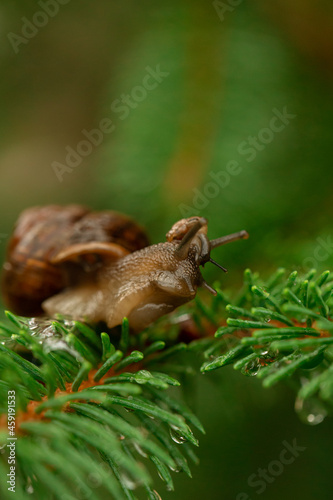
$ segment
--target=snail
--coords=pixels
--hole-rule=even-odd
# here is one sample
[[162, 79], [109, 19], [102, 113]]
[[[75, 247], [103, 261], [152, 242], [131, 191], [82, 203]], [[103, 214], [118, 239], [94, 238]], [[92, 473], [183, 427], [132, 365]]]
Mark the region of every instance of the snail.
[[133, 331], [140, 331], [160, 317], [194, 298], [198, 287], [202, 286], [212, 293], [217, 293], [202, 277], [200, 268], [209, 261], [227, 271], [210, 257], [211, 250], [226, 243], [248, 237], [247, 231], [243, 231], [211, 240], [207, 236], [207, 219], [197, 216], [180, 220], [174, 224], [166, 236], [167, 242], [150, 245], [144, 230], [129, 217], [114, 211], [93, 212], [81, 205], [51, 206], [29, 208], [20, 215], [8, 244], [2, 279], [3, 298], [11, 311], [22, 316], [53, 315], [58, 313], [93, 323], [103, 321], [111, 328], [122, 322], [123, 317], [127, 317]]

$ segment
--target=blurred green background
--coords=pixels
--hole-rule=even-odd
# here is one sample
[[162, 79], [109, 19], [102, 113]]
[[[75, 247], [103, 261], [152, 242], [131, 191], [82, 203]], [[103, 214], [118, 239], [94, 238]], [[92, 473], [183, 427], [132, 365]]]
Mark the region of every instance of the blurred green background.
[[[302, 272], [314, 266], [321, 270], [332, 267], [331, 232], [333, 171], [331, 164], [333, 125], [333, 3], [328, 0], [277, 0], [271, 3], [264, 0], [191, 1], [135, 2], [54, 0], [35, 2], [13, 1], [0, 6], [1, 51], [0, 180], [1, 219], [0, 248], [2, 259], [7, 238], [20, 211], [28, 206], [49, 203], [84, 203], [96, 209], [109, 208], [128, 213], [146, 226], [153, 242], [161, 241], [173, 222], [182, 217], [199, 213], [209, 219], [209, 234], [214, 237], [247, 228], [252, 238], [215, 251], [214, 258], [230, 269], [228, 275], [222, 277], [223, 286], [236, 289], [246, 266], [267, 273], [281, 265]], [[259, 383], [226, 369], [215, 375], [197, 377], [197, 411], [207, 431], [199, 450], [201, 465], [193, 469], [193, 480], [177, 475], [175, 494], [164, 492], [162, 484], [158, 489], [163, 499], [246, 499], [244, 492], [252, 499], [332, 498], [331, 459], [333, 440], [329, 419], [314, 427], [306, 426], [293, 410], [293, 394], [285, 386], [264, 391]], [[307, 448], [260, 496], [246, 483], [249, 476], [278, 458], [284, 439]], [[107, 119], [112, 121], [113, 132], [88, 134]], [[216, 269], [206, 267], [205, 274], [209, 280], [221, 277]], [[65, 161], [68, 151], [78, 151], [74, 167]], [[84, 143], [88, 135], [100, 144]], [[271, 121], [282, 112], [286, 118]]]

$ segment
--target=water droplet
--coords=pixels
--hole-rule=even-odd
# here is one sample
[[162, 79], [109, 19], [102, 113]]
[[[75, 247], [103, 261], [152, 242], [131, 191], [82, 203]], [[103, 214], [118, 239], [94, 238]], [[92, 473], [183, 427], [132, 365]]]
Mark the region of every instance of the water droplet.
[[144, 452], [140, 445], [139, 445], [135, 442], [133, 442], [133, 446], [135, 449], [142, 457], [147, 458], [148, 455]]
[[178, 429], [174, 427], [170, 427], [170, 435], [173, 441], [178, 444], [182, 444], [186, 442], [187, 440], [179, 431]]
[[69, 329], [75, 327], [75, 322], [72, 320], [68, 319], [64, 319], [63, 322], [65, 327]]
[[28, 477], [27, 480], [27, 484], [25, 488], [25, 491], [29, 494], [33, 494], [34, 492], [34, 487], [33, 489], [32, 483], [30, 477]]
[[153, 493], [155, 500], [162, 500], [161, 496], [160, 496], [156, 490], [153, 490]]
[[258, 357], [254, 359], [245, 364], [241, 370], [241, 372], [242, 374], [248, 376], [256, 376], [258, 373], [261, 367], [261, 365]]
[[279, 355], [279, 351], [278, 349], [274, 349], [270, 348], [268, 352], [271, 358], [273, 358], [273, 360]]
[[120, 479], [124, 486], [129, 489], [132, 490], [136, 489], [140, 484], [141, 484], [139, 480], [134, 480], [134, 479], [129, 477], [127, 474], [123, 473], [120, 474]]
[[127, 407], [124, 408], [126, 412], [130, 413], [134, 412], [134, 409], [130, 408], [125, 408]]
[[14, 339], [13, 338], [9, 338], [3, 341], [1, 341], [1, 345], [4, 345], [10, 349], [14, 348], [14, 347], [16, 343]]
[[53, 338], [60, 338], [61, 336], [56, 330], [52, 324], [51, 320], [47, 320], [38, 318], [32, 318], [28, 320], [28, 325], [31, 335], [38, 339], [42, 342], [44, 339]]
[[80, 353], [78, 353], [75, 349], [71, 347], [62, 339], [55, 337], [51, 337], [49, 338], [48, 338], [42, 342], [45, 353], [48, 353], [52, 351], [57, 351], [61, 350], [67, 352], [72, 356], [79, 362], [84, 362], [83, 358]]
[[323, 404], [318, 400], [313, 398], [305, 399], [297, 398], [295, 402], [295, 410], [302, 422], [306, 423], [310, 425], [317, 425], [323, 421], [327, 415], [327, 411]]
[[36, 328], [38, 323], [37, 322], [37, 318], [33, 317], [29, 319], [28, 324], [29, 328], [32, 330]]
[[182, 467], [180, 465], [176, 465], [176, 467], [172, 467], [171, 465], [169, 466], [170, 470], [171, 470], [176, 473], [178, 473], [182, 471]]
[[28, 485], [30, 486], [27, 486], [26, 491], [28, 494], [32, 494], [34, 493], [34, 489], [32, 485]]
[[149, 372], [146, 370], [140, 370], [140, 371], [136, 373], [134, 377], [136, 382], [140, 384], [144, 384], [148, 382], [149, 380], [153, 378], [153, 375]]

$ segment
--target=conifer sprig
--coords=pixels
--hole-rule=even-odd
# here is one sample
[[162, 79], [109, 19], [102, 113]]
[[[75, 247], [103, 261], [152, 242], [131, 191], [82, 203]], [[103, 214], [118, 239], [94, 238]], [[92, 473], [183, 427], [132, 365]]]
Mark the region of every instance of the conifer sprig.
[[[249, 270], [245, 271], [243, 288], [235, 299], [216, 285], [217, 295], [208, 304], [200, 294], [193, 303], [162, 319], [140, 334], [132, 335], [126, 317], [118, 332], [102, 332], [96, 327], [61, 317], [51, 320], [21, 318], [7, 312], [8, 323], [0, 325], [0, 445], [5, 449], [7, 437], [8, 391], [15, 391], [16, 402], [17, 468], [16, 496], [20, 499], [37, 498], [50, 499], [78, 498], [79, 494], [97, 498], [136, 499], [141, 490], [151, 500], [159, 499], [148, 464], [152, 464], [168, 490], [173, 490], [172, 471], [182, 471], [191, 476], [188, 461], [198, 463], [193, 447], [199, 444], [191, 428], [204, 433], [202, 425], [186, 404], [171, 394], [180, 384], [177, 375], [183, 380], [194, 372], [195, 356], [205, 357], [201, 372], [205, 373], [229, 365], [244, 375], [261, 377], [264, 387], [270, 387], [280, 381], [291, 382], [297, 391], [297, 408], [314, 401], [323, 415], [310, 414], [309, 423], [317, 423], [333, 408], [333, 322], [331, 318], [333, 283], [333, 274], [327, 271], [319, 275], [313, 270], [301, 279], [295, 271], [288, 275], [285, 270], [279, 269], [266, 281]], [[0, 455], [0, 474], [7, 475], [6, 453]], [[0, 482], [1, 498], [8, 499], [12, 494], [4, 482]]]
[[[197, 459], [188, 446], [181, 449], [180, 444], [186, 443], [197, 446], [198, 442], [188, 424], [203, 432], [201, 424], [186, 405], [166, 393], [169, 388], [179, 386], [179, 382], [168, 374], [156, 371], [158, 351], [166, 347], [162, 341], [149, 344], [144, 352], [129, 349], [130, 340], [127, 319], [124, 320], [118, 346], [112, 343], [106, 332], [99, 333], [85, 324], [60, 318], [56, 321], [28, 320], [6, 313], [11, 325], [0, 325], [0, 341], [1, 446], [5, 447], [8, 434], [7, 429], [8, 391], [15, 391], [16, 401], [16, 495], [23, 500], [31, 497], [47, 499], [79, 498], [79, 493], [98, 499], [107, 497], [118, 499], [135, 499], [136, 491], [144, 489], [150, 499], [158, 498], [146, 463], [152, 463], [168, 489], [173, 489], [172, 471], [183, 471], [190, 476], [187, 458]], [[12, 494], [8, 489], [5, 481], [0, 481], [1, 498], [10, 498]], [[6, 454], [2, 454], [0, 461], [0, 473], [7, 474]], [[150, 372], [149, 366], [153, 358], [155, 370]], [[164, 355], [168, 356], [168, 349], [164, 349]]]
[[332, 367], [333, 355], [333, 323], [331, 316], [333, 285], [333, 274], [328, 270], [319, 275], [314, 269], [301, 279], [296, 271], [288, 275], [284, 269], [279, 269], [266, 282], [249, 270], [245, 271], [243, 288], [237, 298], [226, 305], [226, 324], [217, 328], [214, 337], [203, 352], [206, 359], [200, 370], [204, 373], [232, 364], [234, 369], [248, 376], [256, 376], [262, 379], [264, 387], [269, 387], [280, 381], [292, 379], [298, 389], [297, 397], [303, 400], [316, 396], [324, 405], [325, 410], [332, 411], [333, 405], [333, 371]]

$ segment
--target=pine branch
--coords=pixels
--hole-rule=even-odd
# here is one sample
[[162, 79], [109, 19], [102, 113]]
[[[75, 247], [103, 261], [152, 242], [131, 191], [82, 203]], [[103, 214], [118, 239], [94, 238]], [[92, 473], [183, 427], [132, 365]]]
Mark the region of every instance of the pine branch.
[[[189, 426], [204, 433], [202, 425], [188, 407], [170, 394], [171, 389], [181, 386], [175, 375], [184, 380], [189, 373], [193, 374], [194, 357], [204, 355], [203, 374], [229, 364], [244, 375], [261, 377], [266, 388], [280, 381], [289, 382], [297, 391], [297, 410], [307, 411], [313, 403], [317, 408], [306, 416], [308, 423], [319, 423], [333, 408], [333, 322], [329, 314], [332, 306], [333, 275], [328, 271], [318, 276], [315, 271], [300, 279], [295, 271], [288, 276], [280, 269], [266, 281], [246, 269], [243, 288], [235, 299], [215, 285], [218, 294], [208, 303], [204, 301], [205, 295], [198, 296], [195, 302], [180, 309], [173, 315], [165, 317], [139, 334], [131, 335], [126, 318], [120, 331], [102, 332], [85, 324], [60, 317], [55, 320], [24, 319], [7, 313], [9, 323], [0, 325], [0, 437], [3, 448], [7, 445], [8, 430], [16, 434], [16, 493], [20, 499], [31, 498], [32, 490], [36, 498], [50, 499], [77, 498], [78, 492], [98, 498], [135, 499], [142, 492], [151, 499], [158, 499], [150, 471], [152, 465], [169, 490], [173, 490], [172, 471], [183, 471], [191, 477], [188, 460], [198, 463], [193, 448], [198, 442]], [[8, 391], [15, 391], [16, 411], [14, 422], [8, 407]], [[0, 473], [5, 477], [8, 472], [7, 453], [2, 453], [0, 460]], [[1, 482], [2, 499], [11, 498], [7, 483]]]
[[[225, 310], [228, 316], [224, 324], [217, 328], [214, 337], [205, 346], [204, 355], [207, 361], [200, 367], [203, 373], [228, 365], [248, 376], [256, 376], [263, 380], [264, 387], [270, 387], [281, 381], [290, 381], [297, 391], [296, 409], [302, 410], [313, 403], [317, 407], [318, 419], [311, 410], [306, 419], [311, 423], [317, 423], [329, 412], [333, 409], [333, 322], [331, 318], [333, 283], [333, 274], [327, 271], [318, 276], [314, 269], [301, 279], [296, 271], [287, 276], [285, 270], [279, 269], [266, 282], [249, 270], [245, 271], [243, 291], [226, 305]], [[214, 312], [214, 303], [209, 310]], [[210, 322], [216, 322], [216, 315]], [[197, 350], [203, 341], [199, 340]]]
[[[163, 341], [149, 342], [144, 353], [131, 348], [130, 344], [138, 341], [129, 337], [128, 322], [124, 320], [120, 338], [113, 344], [105, 331], [99, 334], [87, 325], [61, 318], [56, 321], [28, 320], [6, 313], [11, 325], [3, 324], [0, 328], [1, 341], [0, 345], [1, 445], [6, 447], [8, 431], [16, 436], [16, 495], [21, 499], [30, 498], [33, 490], [35, 498], [52, 499], [77, 498], [79, 490], [83, 495], [93, 491], [93, 498], [105, 498], [106, 491], [111, 499], [135, 499], [134, 490], [144, 489], [151, 500], [159, 497], [153, 488], [153, 481], [145, 462], [153, 464], [168, 489], [173, 489], [171, 471], [180, 470], [191, 476], [186, 458], [197, 460], [189, 445], [199, 445], [188, 424], [203, 432], [202, 426], [186, 405], [167, 394], [169, 388], [180, 386], [179, 382], [168, 374], [149, 370], [150, 365], [158, 366], [158, 351], [163, 350], [163, 356], [168, 357], [170, 350]], [[15, 391], [16, 405], [16, 419], [8, 421], [8, 391]], [[0, 458], [0, 473], [8, 474], [7, 453]], [[0, 487], [4, 500], [13, 494], [3, 480]], [[180, 450], [180, 442], [189, 444]], [[15, 352], [19, 346], [22, 352]]]

